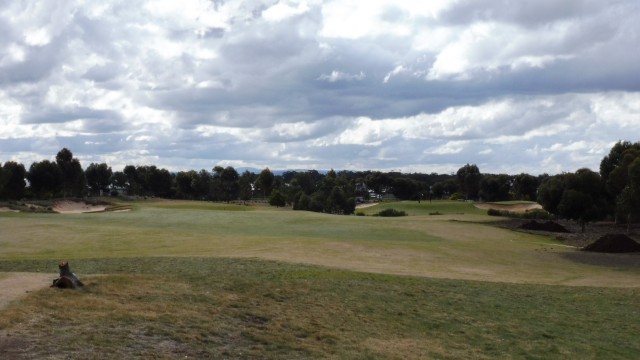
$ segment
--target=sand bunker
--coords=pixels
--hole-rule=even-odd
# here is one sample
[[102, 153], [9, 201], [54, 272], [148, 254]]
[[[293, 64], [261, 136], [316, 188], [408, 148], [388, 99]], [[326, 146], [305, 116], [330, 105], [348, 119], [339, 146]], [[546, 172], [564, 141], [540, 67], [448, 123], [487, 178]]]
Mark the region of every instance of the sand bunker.
[[0, 295], [0, 310], [13, 301], [25, 296], [30, 292], [36, 290], [49, 287], [56, 274], [34, 273], [15, 272], [17, 273], [0, 273]]
[[356, 209], [361, 209], [371, 207], [379, 204], [377, 203], [362, 203], [364, 204], [360, 204], [356, 205]]
[[106, 211], [108, 205], [98, 205], [88, 204], [83, 202], [67, 201], [60, 201], [56, 202], [52, 208], [52, 210], [58, 213], [65, 214], [75, 214]]
[[491, 209], [496, 210], [514, 212], [526, 212], [526, 211], [542, 209], [542, 205], [535, 203], [506, 204], [486, 203], [481, 203], [479, 204], [475, 204], [476, 207], [480, 209], [487, 210]]

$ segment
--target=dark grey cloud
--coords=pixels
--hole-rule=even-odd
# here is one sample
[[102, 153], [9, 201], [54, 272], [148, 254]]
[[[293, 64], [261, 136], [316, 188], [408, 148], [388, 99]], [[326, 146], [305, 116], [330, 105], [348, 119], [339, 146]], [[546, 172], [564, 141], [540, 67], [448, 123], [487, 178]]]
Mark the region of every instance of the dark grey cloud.
[[620, 4], [623, 2], [612, 1], [607, 4], [596, 0], [576, 0], [565, 2], [550, 0], [463, 0], [456, 2], [450, 7], [441, 13], [441, 17], [444, 21], [462, 25], [478, 21], [491, 21], [506, 22], [528, 27], [533, 26], [544, 26], [554, 22], [575, 19], [593, 15], [601, 11], [604, 6]]

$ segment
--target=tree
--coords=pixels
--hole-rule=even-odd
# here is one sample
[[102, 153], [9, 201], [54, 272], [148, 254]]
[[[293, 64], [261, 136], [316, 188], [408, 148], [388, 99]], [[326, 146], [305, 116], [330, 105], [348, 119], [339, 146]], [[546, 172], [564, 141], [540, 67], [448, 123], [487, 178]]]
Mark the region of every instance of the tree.
[[77, 196], [81, 195], [84, 189], [85, 179], [85, 175], [78, 159], [74, 158], [72, 152], [66, 148], [64, 148], [58, 152], [56, 156], [56, 163], [60, 168], [62, 175], [62, 189], [64, 198], [68, 195]]
[[578, 221], [582, 228], [582, 232], [585, 232], [585, 223], [596, 219], [596, 213], [594, 207], [594, 202], [589, 195], [573, 189], [568, 189], [563, 192], [558, 208], [559, 215], [563, 218]]
[[316, 186], [316, 179], [313, 173], [309, 172], [300, 172], [295, 174], [291, 182], [292, 187], [297, 188], [301, 191], [308, 195], [312, 194], [315, 190]]
[[460, 190], [459, 189], [459, 184], [454, 177], [447, 180], [436, 182], [431, 188], [432, 196], [437, 199], [441, 199], [445, 197], [448, 197]]
[[405, 200], [412, 200], [419, 199], [422, 197], [420, 195], [423, 190], [421, 184], [417, 181], [411, 179], [405, 178], [398, 178], [393, 180], [393, 185], [392, 192], [398, 199]]
[[300, 191], [295, 195], [293, 203], [293, 209], [296, 210], [309, 210], [310, 208], [310, 197], [302, 191]]
[[616, 214], [626, 219], [627, 225], [627, 233], [630, 233], [632, 218], [640, 213], [640, 157], [637, 157], [628, 167], [628, 184], [617, 197], [616, 202]]
[[29, 182], [31, 191], [38, 197], [53, 197], [61, 191], [63, 186], [63, 174], [58, 165], [48, 160], [42, 160], [44, 161], [32, 163], [27, 174], [27, 179]]
[[374, 193], [380, 197], [387, 193], [388, 190], [392, 187], [393, 183], [393, 179], [387, 174], [379, 172], [373, 172], [366, 177], [366, 184], [369, 189], [373, 190]]
[[271, 193], [269, 199], [269, 203], [271, 206], [282, 207], [286, 206], [286, 198], [278, 189], [274, 189]]
[[23, 197], [25, 192], [26, 184], [25, 177], [26, 179], [26, 170], [24, 165], [11, 161], [5, 162], [1, 169], [0, 184], [0, 197], [8, 199], [19, 199]]
[[464, 192], [466, 199], [477, 199], [480, 185], [481, 175], [479, 168], [474, 164], [466, 164], [457, 171], [457, 177], [460, 185], [460, 189]]
[[616, 223], [622, 218], [626, 218], [627, 222], [631, 219], [626, 215], [626, 212], [620, 210], [630, 203], [628, 197], [630, 193], [627, 187], [629, 182], [628, 175], [628, 167], [635, 159], [640, 156], [640, 142], [633, 144], [627, 141], [618, 141], [611, 149], [608, 155], [603, 158], [600, 164], [600, 173], [602, 180], [605, 184], [607, 203], [606, 209], [607, 213], [614, 216]]
[[640, 150], [640, 143], [633, 144], [628, 141], [618, 141], [612, 148], [609, 153], [602, 160], [600, 164], [600, 174], [603, 179], [608, 179], [611, 172], [617, 168], [621, 163], [625, 152], [630, 149], [635, 148]]
[[184, 198], [192, 199], [194, 197], [195, 193], [193, 185], [195, 184], [196, 178], [199, 175], [193, 170], [185, 172], [183, 171], [177, 173], [175, 178], [178, 191], [178, 196]]
[[111, 180], [110, 178], [110, 183], [114, 188], [118, 190], [125, 189], [127, 188], [127, 177], [125, 173], [121, 171], [117, 171], [112, 174]]
[[135, 172], [125, 166], [125, 172], [127, 171], [131, 172], [135, 182], [139, 187], [139, 193], [146, 195], [165, 197], [169, 197], [171, 195], [173, 180], [171, 173], [165, 169], [159, 169], [154, 165], [149, 166], [139, 166], [135, 168]]
[[213, 169], [213, 175], [210, 182], [210, 195], [213, 201], [220, 201], [224, 199], [224, 193], [221, 176], [224, 169], [222, 166], [215, 166]]
[[513, 190], [514, 198], [518, 200], [535, 201], [537, 196], [537, 192], [539, 184], [537, 178], [531, 175], [524, 173], [522, 173], [514, 177], [513, 184]]
[[159, 169], [155, 166], [149, 166], [147, 173], [147, 181], [148, 187], [152, 194], [156, 196], [165, 197], [170, 197], [173, 180], [171, 173], [166, 169]]
[[487, 175], [483, 176], [480, 182], [479, 192], [480, 198], [484, 201], [502, 201], [509, 200], [510, 196], [511, 182], [511, 177], [507, 175], [501, 174], [499, 175]]
[[236, 170], [232, 167], [228, 166], [221, 171], [220, 176], [221, 185], [222, 187], [223, 199], [228, 202], [234, 200], [238, 198], [239, 190], [239, 176]]
[[545, 210], [554, 215], [558, 215], [558, 206], [561, 200], [565, 188], [564, 179], [565, 175], [554, 175], [543, 180], [539, 188], [537, 200]]
[[107, 190], [110, 184], [111, 178], [113, 174], [112, 169], [105, 163], [91, 163], [87, 168], [85, 175], [87, 183], [93, 194], [97, 194], [102, 195], [103, 192]]
[[127, 193], [130, 195], [141, 195], [141, 187], [139, 179], [138, 169], [133, 165], [126, 165], [123, 170], [123, 172], [127, 178]]
[[253, 195], [253, 185], [252, 185], [257, 177], [252, 173], [246, 170], [245, 170], [240, 177], [238, 181], [239, 191], [239, 198], [244, 201], [248, 201], [252, 199]]
[[275, 181], [275, 177], [273, 173], [268, 168], [264, 168], [266, 169], [262, 170], [256, 181], [256, 186], [258, 191], [262, 192], [263, 197], [265, 197], [272, 192], [274, 185]]
[[202, 168], [193, 181], [192, 188], [196, 197], [200, 199], [208, 199], [210, 196], [211, 180], [212, 178], [210, 173]]
[[605, 215], [604, 209], [605, 198], [601, 178], [599, 174], [588, 169], [584, 168], [578, 170], [574, 173], [569, 173], [555, 176], [543, 181], [539, 191], [539, 202], [546, 210], [562, 218], [578, 221], [584, 233], [586, 223], [600, 219]]
[[334, 186], [331, 191], [327, 199], [325, 207], [325, 211], [329, 213], [338, 214], [342, 214], [343, 210], [346, 206], [346, 200], [345, 195], [342, 189], [338, 186]]

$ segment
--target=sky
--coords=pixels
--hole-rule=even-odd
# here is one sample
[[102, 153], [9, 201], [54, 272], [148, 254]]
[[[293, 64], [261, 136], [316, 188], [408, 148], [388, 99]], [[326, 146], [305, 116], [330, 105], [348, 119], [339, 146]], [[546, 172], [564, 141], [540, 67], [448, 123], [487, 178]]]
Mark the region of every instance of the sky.
[[601, 160], [617, 140], [640, 141], [640, 3], [636, 0], [338, 0], [332, 1], [228, 0], [74, 0], [20, 1], [0, 0], [0, 162], [19, 161], [28, 168], [32, 162], [51, 159], [66, 146], [84, 165], [105, 162], [116, 171], [127, 165], [154, 165], [174, 171], [210, 169], [217, 165], [241, 168], [366, 170], [451, 173], [468, 163], [479, 165], [481, 173], [558, 173], [587, 167], [597, 171]]

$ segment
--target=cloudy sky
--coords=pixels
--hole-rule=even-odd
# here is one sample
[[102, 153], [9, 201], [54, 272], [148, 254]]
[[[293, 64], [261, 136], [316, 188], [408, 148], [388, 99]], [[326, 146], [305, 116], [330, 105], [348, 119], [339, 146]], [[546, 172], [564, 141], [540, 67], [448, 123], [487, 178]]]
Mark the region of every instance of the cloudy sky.
[[210, 169], [215, 165], [280, 169], [307, 169], [396, 170], [410, 172], [453, 172], [466, 163], [476, 163], [483, 173], [554, 173], [588, 167], [595, 169], [617, 140], [640, 141], [640, 3], [636, 0], [336, 0], [332, 1], [246, 0], [78, 0], [18, 1], [0, 0], [0, 162], [15, 160], [28, 166], [34, 161], [53, 158], [59, 149], [68, 147], [85, 167], [92, 162], [106, 162], [118, 171], [126, 164], [159, 166], [173, 170]]

